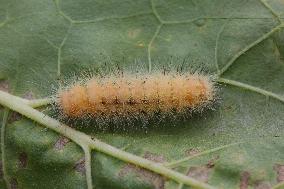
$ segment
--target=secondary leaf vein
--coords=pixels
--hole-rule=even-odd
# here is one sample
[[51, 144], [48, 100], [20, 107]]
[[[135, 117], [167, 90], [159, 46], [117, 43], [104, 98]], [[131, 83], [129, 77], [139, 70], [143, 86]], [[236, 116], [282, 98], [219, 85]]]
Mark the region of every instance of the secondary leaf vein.
[[240, 51], [230, 59], [228, 63], [223, 67], [218, 75], [219, 76], [220, 76], [228, 70], [238, 58], [253, 47], [255, 46], [269, 37], [276, 32], [284, 27], [284, 24], [280, 24], [272, 29], [267, 33], [262, 36], [250, 44]]
[[280, 22], [278, 23], [283, 23], [280, 17], [272, 8], [266, 1], [267, 0], [259, 0], [264, 7], [270, 11], [275, 18], [278, 18], [276, 19]]
[[279, 95], [274, 93], [257, 87], [247, 84], [232, 80], [223, 78], [220, 78], [219, 77], [218, 82], [222, 83], [227, 84], [238, 87], [243, 89], [252, 91], [263, 95], [269, 97], [273, 98], [280, 101], [284, 103], [284, 96]]
[[151, 72], [152, 68], [151, 53], [151, 48], [154, 41], [159, 33], [161, 28], [163, 25], [164, 24], [159, 24], [161, 25], [158, 25], [154, 34], [149, 43], [147, 48], [148, 56], [148, 71]]
[[154, 14], [161, 24], [162, 23], [164, 22], [161, 18], [159, 14], [156, 9], [154, 2], [154, 0], [150, 0], [151, 6], [151, 8]]

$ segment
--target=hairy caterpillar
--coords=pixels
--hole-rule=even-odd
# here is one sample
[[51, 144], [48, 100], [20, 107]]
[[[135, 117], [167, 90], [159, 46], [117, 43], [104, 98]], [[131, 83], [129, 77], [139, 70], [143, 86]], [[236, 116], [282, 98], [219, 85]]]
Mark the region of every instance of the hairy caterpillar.
[[71, 118], [79, 118], [87, 115], [93, 118], [99, 118], [100, 116], [109, 117], [133, 117], [141, 115], [153, 116], [156, 112], [167, 114], [171, 112], [182, 113], [191, 110], [199, 110], [205, 108], [214, 101], [215, 93], [214, 83], [209, 76], [196, 73], [194, 74], [172, 74], [156, 73], [139, 75], [129, 73], [100, 77], [96, 76], [86, 80], [83, 82], [78, 82], [67, 88], [59, 90], [57, 95], [56, 102], [64, 115]]

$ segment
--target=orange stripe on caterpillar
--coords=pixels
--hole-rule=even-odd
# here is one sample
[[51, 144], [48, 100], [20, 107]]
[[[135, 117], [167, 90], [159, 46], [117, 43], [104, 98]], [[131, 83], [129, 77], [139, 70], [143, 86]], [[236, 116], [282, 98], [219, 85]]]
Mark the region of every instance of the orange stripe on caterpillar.
[[59, 91], [57, 102], [64, 114], [70, 117], [80, 117], [88, 114], [96, 117], [101, 115], [105, 115], [109, 116], [114, 115], [118, 115], [125, 116], [130, 114], [137, 115], [144, 113], [151, 115], [155, 112], [168, 112], [174, 110], [177, 112], [181, 112], [190, 109], [197, 109], [213, 101], [214, 95], [214, 86], [212, 81], [207, 76], [196, 74], [178, 74], [180, 75], [163, 74], [155, 73], [157, 74], [141, 75], [126, 74], [124, 75], [105, 77], [95, 77], [90, 79], [83, 84], [78, 83], [65, 90]]

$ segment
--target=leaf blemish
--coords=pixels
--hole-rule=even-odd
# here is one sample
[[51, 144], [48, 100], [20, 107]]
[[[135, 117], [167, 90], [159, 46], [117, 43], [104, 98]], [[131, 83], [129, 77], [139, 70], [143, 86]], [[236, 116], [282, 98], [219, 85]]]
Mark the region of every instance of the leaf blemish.
[[283, 182], [284, 180], [284, 165], [279, 164], [275, 164], [274, 167], [273, 167], [277, 174], [277, 182], [280, 183], [278, 182]]
[[215, 165], [215, 163], [219, 158], [219, 156], [217, 156], [212, 159], [209, 160], [206, 165], [205, 165], [198, 167], [190, 167], [186, 175], [190, 177], [194, 178], [202, 182], [208, 182], [210, 174], [211, 174], [212, 170], [212, 169]]
[[20, 169], [26, 168], [28, 163], [28, 157], [26, 153], [24, 152], [23, 152], [19, 154], [19, 164], [18, 164]]
[[134, 173], [139, 178], [140, 178], [145, 181], [152, 184], [153, 185], [155, 189], [164, 189], [165, 182], [165, 178], [160, 175], [147, 170], [134, 165], [129, 163], [126, 164], [126, 165], [122, 167], [118, 174], [119, 177], [122, 178], [131, 173]]
[[18, 189], [18, 183], [16, 179], [14, 178], [13, 177], [10, 181], [10, 188], [13, 189]]
[[219, 156], [214, 157], [213, 159], [209, 160], [207, 164], [206, 163], [207, 168], [213, 168], [215, 166], [215, 162], [219, 159]]
[[128, 31], [128, 37], [132, 39], [136, 38], [137, 37], [138, 37], [141, 32], [141, 29], [137, 28], [138, 29], [132, 29]]
[[240, 189], [247, 189], [249, 184], [250, 173], [246, 171], [244, 172], [242, 172], [240, 180]]
[[165, 156], [155, 154], [148, 151], [146, 151], [143, 157], [146, 159], [159, 163], [164, 163], [166, 161], [164, 157]]
[[271, 189], [271, 184], [268, 182], [261, 181], [257, 181], [255, 184], [254, 189]]
[[31, 100], [35, 99], [34, 95], [35, 96], [33, 93], [33, 92], [30, 91], [26, 93], [23, 95], [23, 98], [30, 100]]
[[209, 177], [211, 170], [211, 168], [209, 168], [206, 166], [202, 166], [200, 167], [190, 167], [190, 168], [187, 173], [187, 176], [191, 177], [203, 182], [208, 182]]
[[0, 80], [0, 90], [2, 91], [9, 92], [9, 84], [7, 80]]
[[[155, 189], [164, 189], [165, 182], [165, 178], [160, 175], [147, 170], [139, 167], [132, 164], [128, 163], [119, 171], [118, 176], [120, 177], [124, 177], [128, 174], [132, 172], [134, 173], [140, 178], [144, 180], [145, 180], [153, 185]], [[161, 155], [159, 155], [146, 151], [143, 157], [146, 159], [159, 163], [163, 163], [165, 162], [165, 158]]]
[[56, 142], [54, 146], [55, 149], [58, 150], [62, 150], [65, 146], [66, 144], [70, 142], [71, 141], [67, 138], [62, 136], [60, 136], [58, 140]]
[[11, 123], [15, 121], [20, 121], [18, 120], [22, 119], [22, 115], [16, 112], [12, 112], [8, 120], [8, 123]]
[[186, 150], [185, 151], [185, 155], [187, 156], [191, 156], [196, 154], [200, 152], [201, 151], [195, 148], [191, 148]]
[[82, 157], [82, 158], [78, 160], [75, 164], [73, 168], [79, 173], [82, 175], [85, 175], [85, 171], [86, 173], [85, 168], [85, 157]]

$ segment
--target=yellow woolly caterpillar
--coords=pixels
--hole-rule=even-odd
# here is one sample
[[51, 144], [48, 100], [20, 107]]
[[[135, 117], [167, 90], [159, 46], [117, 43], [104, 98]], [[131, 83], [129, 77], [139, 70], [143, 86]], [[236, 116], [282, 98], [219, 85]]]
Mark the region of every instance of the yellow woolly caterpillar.
[[85, 117], [89, 117], [95, 119], [116, 117], [125, 119], [133, 118], [141, 116], [152, 117], [157, 113], [162, 114], [182, 114], [186, 112], [197, 110], [202, 110], [207, 107], [210, 107], [215, 98], [215, 86], [210, 76], [197, 73], [192, 74], [188, 73], [162, 73], [157, 72], [149, 74], [140, 74], [127, 73], [105, 76], [94, 76], [81, 82], [77, 82], [65, 89], [61, 89], [57, 92], [56, 99], [56, 103], [63, 115], [69, 118], [74, 119]]

